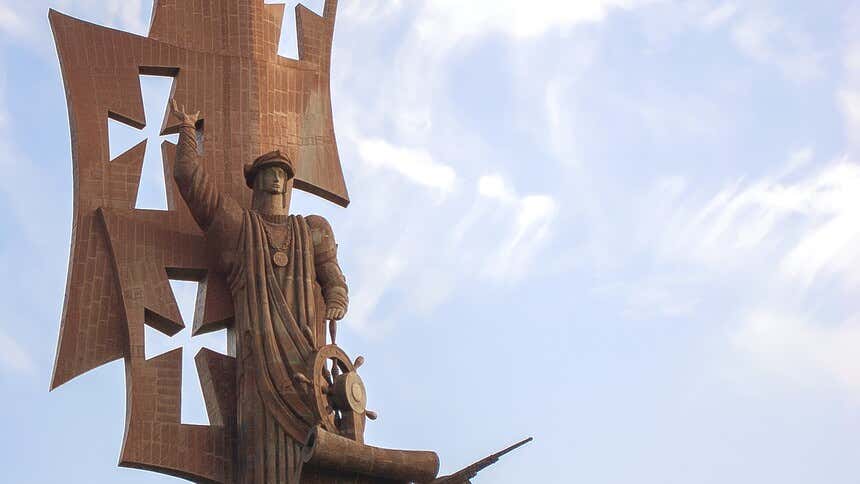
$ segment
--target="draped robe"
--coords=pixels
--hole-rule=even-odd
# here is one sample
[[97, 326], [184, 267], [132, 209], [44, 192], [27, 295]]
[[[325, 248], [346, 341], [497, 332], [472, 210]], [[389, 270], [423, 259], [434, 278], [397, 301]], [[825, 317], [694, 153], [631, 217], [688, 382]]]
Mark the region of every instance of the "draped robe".
[[[272, 216], [241, 208], [233, 199], [221, 193], [205, 172], [197, 159], [196, 135], [192, 126], [182, 126], [173, 176], [197, 223], [205, 230], [208, 244], [218, 255], [221, 268], [226, 273], [234, 304], [237, 366], [237, 484], [298, 483], [301, 475], [301, 446], [309, 430], [317, 423], [310, 396], [293, 383], [296, 373], [306, 371], [307, 362], [317, 349], [325, 344], [325, 311], [327, 306], [346, 308], [346, 284], [336, 260], [336, 245], [328, 223], [322, 217]], [[285, 250], [288, 260], [286, 267], [275, 266], [272, 257], [276, 250]]]

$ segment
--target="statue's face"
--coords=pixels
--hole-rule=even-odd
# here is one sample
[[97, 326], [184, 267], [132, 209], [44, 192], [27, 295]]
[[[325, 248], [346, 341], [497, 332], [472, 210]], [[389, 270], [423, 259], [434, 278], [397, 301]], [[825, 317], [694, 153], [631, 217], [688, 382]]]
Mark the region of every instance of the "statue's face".
[[263, 169], [258, 173], [255, 181], [256, 186], [255, 188], [269, 194], [281, 194], [285, 192], [287, 181], [288, 181], [286, 172], [281, 166], [271, 166]]

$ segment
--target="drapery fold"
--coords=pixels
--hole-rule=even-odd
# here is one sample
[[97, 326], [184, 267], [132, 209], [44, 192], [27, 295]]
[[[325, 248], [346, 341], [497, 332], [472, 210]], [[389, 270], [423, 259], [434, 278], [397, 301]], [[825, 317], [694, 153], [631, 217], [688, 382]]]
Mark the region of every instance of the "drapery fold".
[[290, 216], [286, 222], [289, 228], [288, 251], [289, 260], [283, 275], [276, 273], [264, 220], [253, 211], [245, 211], [241, 230], [239, 258], [229, 273], [229, 283], [235, 299], [241, 299], [242, 304], [237, 304], [237, 326], [250, 334], [251, 352], [255, 362], [257, 388], [266, 410], [294, 440], [302, 442], [315, 422], [310, 397], [293, 383], [297, 372], [305, 373], [308, 360], [318, 347], [314, 339], [318, 308], [316, 297], [313, 243], [308, 225], [302, 216]]

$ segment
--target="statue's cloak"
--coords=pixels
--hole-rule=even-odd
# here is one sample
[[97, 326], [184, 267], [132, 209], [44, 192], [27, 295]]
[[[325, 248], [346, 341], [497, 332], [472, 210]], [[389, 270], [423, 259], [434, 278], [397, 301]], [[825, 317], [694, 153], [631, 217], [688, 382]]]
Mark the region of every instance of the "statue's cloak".
[[[247, 453], [247, 459], [256, 460], [256, 464], [245, 468], [264, 469], [275, 476], [259, 476], [242, 482], [293, 482], [279, 477], [297, 476], [301, 470], [300, 449], [315, 421], [309, 395], [298, 388], [294, 382], [295, 374], [305, 372], [306, 363], [316, 350], [315, 335], [321, 316], [316, 295], [319, 290], [315, 274], [313, 240], [307, 223], [302, 216], [285, 216], [288, 233], [288, 265], [282, 269], [273, 264], [271, 247], [264, 220], [256, 212], [244, 210], [237, 255], [230, 269], [228, 280], [234, 299], [239, 342], [238, 355], [242, 362], [239, 378], [240, 425], [250, 425], [254, 427], [250, 433], [239, 432], [249, 440], [242, 444], [260, 451]], [[265, 412], [258, 412], [260, 405]], [[271, 453], [281, 447], [280, 452]]]

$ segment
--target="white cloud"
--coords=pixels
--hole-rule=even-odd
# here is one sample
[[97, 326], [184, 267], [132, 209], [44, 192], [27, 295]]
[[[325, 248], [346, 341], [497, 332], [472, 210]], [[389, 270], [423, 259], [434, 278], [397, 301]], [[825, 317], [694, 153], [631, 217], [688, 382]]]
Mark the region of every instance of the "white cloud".
[[860, 33], [855, 27], [860, 21], [860, 9], [854, 7], [846, 14], [843, 22], [846, 27], [844, 37], [842, 41], [843, 49], [841, 58], [843, 70], [841, 74], [840, 84], [835, 94], [835, 100], [838, 108], [841, 112], [844, 125], [843, 129], [844, 137], [847, 143], [847, 151], [853, 158], [860, 158]]
[[338, 18], [346, 19], [351, 23], [356, 23], [379, 22], [381, 19], [386, 18], [399, 11], [405, 3], [401, 0], [354, 0], [356, 1], [344, 2], [339, 4]]
[[[0, 131], [0, 172], [5, 173], [0, 179], [0, 205], [5, 205], [12, 220], [18, 223], [17, 229], [33, 246], [42, 247], [50, 245], [63, 236], [66, 227], [64, 210], [57, 210], [58, 203], [55, 196], [45, 196], [46, 191], [54, 194], [63, 193], [61, 180], [56, 176], [48, 174], [46, 170], [36, 164], [17, 147], [15, 141], [11, 139], [8, 130]], [[21, 180], [41, 180], [43, 191], [36, 191]], [[0, 81], [0, 120], [7, 117], [2, 104], [3, 88]], [[59, 251], [51, 256], [57, 263], [61, 263], [65, 256]], [[0, 128], [5, 128], [5, 122], [0, 122]], [[41, 214], [34, 218], [34, 213]]]
[[[423, 144], [434, 129], [449, 129], [454, 138], [466, 138], [468, 134], [458, 130], [456, 120], [445, 119], [444, 111], [451, 97], [439, 98], [438, 94], [449, 80], [450, 66], [468, 54], [470, 45], [489, 36], [501, 35], [510, 40], [513, 48], [528, 47], [526, 40], [534, 40], [553, 32], [568, 30], [580, 25], [598, 23], [606, 19], [611, 12], [628, 10], [652, 3], [656, 0], [587, 0], [572, 2], [559, 2], [552, 0], [541, 0], [532, 2], [479, 0], [465, 2], [453, 0], [427, 0], [410, 9], [405, 8], [392, 10], [407, 13], [409, 17], [400, 19], [400, 23], [408, 26], [406, 33], [396, 46], [396, 61], [385, 67], [387, 71], [371, 70], [377, 83], [385, 86], [385, 95], [378, 107], [390, 119], [398, 137], [397, 141], [412, 144]], [[570, 54], [564, 58], [580, 57], [581, 45], [567, 47]], [[385, 49], [391, 42], [370, 44], [376, 50]], [[368, 8], [374, 8], [375, 2], [370, 2]], [[522, 66], [524, 72], [529, 72], [528, 66]]]
[[36, 2], [41, 4], [40, 9], [43, 15], [46, 10], [45, 5], [58, 9], [72, 15], [84, 15], [101, 24], [122, 29], [141, 35], [146, 35], [148, 30], [148, 22], [153, 2], [147, 2], [146, 12], [144, 13], [143, 0], [60, 0], [55, 2]]
[[11, 337], [4, 333], [0, 328], [0, 365], [8, 370], [19, 372], [31, 372], [34, 368], [34, 364], [29, 352]]
[[762, 366], [791, 380], [804, 384], [824, 378], [860, 392], [860, 360], [857, 356], [860, 345], [860, 320], [856, 316], [849, 320], [835, 325], [813, 320], [798, 312], [781, 310], [775, 306], [754, 309], [744, 316], [742, 329], [734, 335], [733, 342], [738, 349], [753, 357]]
[[14, 37], [21, 37], [29, 34], [30, 26], [26, 24], [16, 11], [9, 6], [0, 3], [0, 32], [4, 32]]
[[798, 279], [805, 285], [811, 285], [817, 277], [838, 275], [851, 285], [857, 284], [858, 276], [851, 276], [860, 261], [860, 166], [843, 160], [832, 165], [812, 179], [795, 187], [792, 196], [797, 211], [815, 219], [782, 261], [781, 267], [784, 274]]
[[451, 192], [454, 188], [457, 180], [457, 173], [452, 167], [436, 162], [430, 154], [423, 150], [396, 146], [381, 139], [359, 139], [357, 142], [359, 155], [370, 167], [381, 168], [395, 171], [412, 182], [426, 187], [433, 188], [445, 193]]
[[844, 117], [847, 128], [846, 132], [856, 132], [857, 129], [860, 129], [860, 91], [846, 88], [839, 91], [837, 97], [838, 103]]
[[513, 223], [510, 227], [507, 234], [485, 262], [485, 274], [497, 280], [515, 280], [527, 270], [549, 238], [558, 209], [558, 204], [554, 198], [546, 195], [537, 195], [519, 196], [500, 175], [485, 175], [478, 180], [478, 193], [499, 203], [500, 208], [509, 213]]
[[[739, 182], [724, 189], [668, 233], [663, 253], [685, 256], [716, 269], [745, 265], [750, 258], [768, 257], [780, 269], [778, 273], [804, 286], [814, 283], [817, 277], [838, 276], [845, 282], [856, 283], [849, 269], [860, 261], [860, 165], [839, 159], [794, 182], [767, 177], [752, 183]], [[799, 158], [809, 155], [802, 152], [793, 156], [788, 163], [797, 163]]]
[[144, 16], [142, 0], [110, 0], [97, 2], [107, 10], [108, 17], [119, 24], [122, 28], [138, 34], [146, 35], [148, 30], [147, 25], [144, 21]]
[[804, 147], [790, 153], [786, 165], [786, 169], [783, 174], [788, 175], [808, 165], [814, 159], [814, 150], [810, 147]]
[[759, 62], [776, 66], [788, 78], [794, 81], [803, 82], [819, 78], [823, 73], [821, 54], [815, 50], [811, 37], [801, 30], [789, 24], [781, 17], [771, 12], [763, 10], [751, 10], [742, 15], [732, 29], [732, 39], [741, 52]]
[[[745, 266], [750, 259], [759, 260], [764, 256], [781, 268], [780, 273], [804, 284], [811, 284], [817, 276], [831, 275], [835, 272], [847, 273], [844, 268], [860, 260], [860, 226], [856, 222], [860, 214], [860, 165], [841, 158], [817, 167], [809, 166], [813, 151], [807, 148], [791, 153], [784, 168], [776, 176], [767, 176], [752, 182], [740, 180], [727, 186], [709, 199], [697, 202], [682, 180], [671, 185], [658, 184], [650, 198], [654, 202], [648, 208], [661, 207], [645, 221], [643, 231], [655, 235], [654, 248], [664, 260], [686, 259], [719, 272]], [[648, 227], [656, 223], [662, 230], [656, 231]]]
[[543, 267], [535, 263], [552, 239], [553, 226], [558, 208], [554, 198], [544, 195], [519, 195], [515, 187], [499, 175], [487, 176], [474, 181], [472, 190], [457, 190], [433, 204], [436, 188], [417, 191], [413, 183], [403, 183], [399, 173], [392, 176], [363, 170], [352, 178], [350, 188], [355, 201], [350, 216], [335, 225], [338, 238], [342, 241], [342, 260], [351, 288], [351, 306], [347, 325], [371, 337], [386, 332], [395, 320], [401, 323], [429, 313], [456, 294], [479, 281], [494, 284], [514, 284], [533, 275]]
[[[460, 287], [480, 281], [496, 284], [515, 284], [548, 268], [536, 263], [552, 241], [560, 207], [557, 197], [547, 193], [521, 194], [511, 182], [495, 175], [479, 176], [503, 168], [508, 160], [498, 159], [498, 142], [468, 123], [461, 111], [469, 107], [456, 104], [450, 90], [454, 66], [467, 54], [469, 44], [487, 36], [502, 35], [518, 50], [523, 40], [535, 40], [540, 36], [603, 20], [609, 13], [648, 3], [623, 1], [549, 2], [459, 2], [431, 0], [423, 3], [403, 2], [384, 11], [384, 16], [397, 11], [404, 36], [395, 42], [381, 36], [362, 37], [359, 44], [335, 45], [339, 68], [334, 74], [334, 93], [345, 93], [335, 103], [342, 154], [363, 160], [360, 174], [351, 174], [350, 192], [361, 223], [347, 229], [343, 237], [351, 242], [351, 252], [368, 254], [354, 266], [350, 281], [359, 293], [353, 293], [354, 312], [349, 316], [366, 322], [366, 333], [383, 330], [387, 319], [408, 320], [410, 315], [427, 313], [450, 298]], [[571, 153], [567, 128], [571, 126], [564, 107], [547, 97], [548, 106], [556, 106], [558, 152]], [[578, 41], [568, 63], [594, 53], [593, 43]], [[360, 17], [362, 10], [383, 8], [376, 2], [363, 0], [347, 10]], [[408, 288], [408, 303], [400, 306], [386, 298]], [[511, 77], [531, 71], [530, 62], [512, 66]], [[374, 233], [373, 240], [361, 241], [362, 233]], [[362, 52], [363, 62], [354, 64], [355, 52]], [[524, 51], [519, 54], [524, 61], [531, 57]], [[535, 93], [533, 82], [524, 87]], [[567, 88], [567, 71], [561, 85]], [[543, 104], [536, 108], [543, 115]]]
[[494, 175], [488, 175], [480, 177], [478, 181], [478, 193], [483, 196], [505, 202], [514, 202], [515, 196], [511, 188], [507, 186], [507, 183], [502, 176], [496, 174]]
[[526, 2], [515, 0], [473, 0], [466, 2], [455, 0], [429, 0], [419, 18], [418, 29], [423, 37], [443, 42], [454, 42], [465, 37], [478, 37], [489, 34], [500, 33], [517, 38], [526, 38], [539, 36], [558, 29], [568, 29], [579, 24], [601, 22], [613, 10], [628, 10], [652, 2], [645, 0], [581, 0], [577, 1], [537, 0]]
[[576, 138], [579, 133], [575, 128], [572, 118], [573, 102], [566, 94], [570, 92], [568, 82], [560, 78], [553, 78], [547, 82], [544, 99], [545, 124], [540, 127], [546, 131], [540, 135], [546, 138], [546, 140], [556, 158], [568, 165], [576, 164]]
[[0, 0], [0, 33], [5, 32], [14, 40], [30, 47], [45, 56], [53, 57], [54, 51], [50, 29], [45, 20], [48, 9], [53, 8], [63, 13], [88, 21], [128, 31], [140, 35], [146, 35], [148, 30], [149, 2], [145, 12], [143, 0], [37, 0], [25, 2], [10, 0]]
[[591, 292], [600, 297], [617, 301], [622, 315], [629, 320], [666, 319], [690, 318], [696, 314], [696, 310], [703, 301], [699, 289], [702, 283], [697, 280], [695, 275], [666, 273], [654, 275], [632, 282], [616, 282], [593, 288]]
[[[860, 153], [860, 35], [852, 32], [852, 36], [845, 40], [845, 51], [842, 58], [844, 71], [841, 85], [836, 94], [836, 102], [842, 114], [845, 126], [844, 128], [845, 136], [849, 144], [849, 149], [855, 154]], [[848, 25], [855, 25], [860, 19], [860, 12], [850, 16], [846, 23]]]
[[790, 152], [784, 167], [774, 174], [750, 181], [738, 180], [702, 201], [683, 178], [666, 178], [656, 184], [651, 194], [643, 199], [639, 246], [633, 252], [647, 256], [648, 271], [622, 283], [611, 284], [599, 292], [623, 299], [622, 313], [629, 317], [682, 317], [703, 312], [728, 321], [734, 349], [796, 380], [813, 382], [823, 374], [844, 385], [860, 390], [860, 363], [856, 363], [856, 349], [860, 343], [860, 306], [852, 296], [860, 287], [860, 277], [855, 269], [860, 265], [860, 165], [843, 157], [817, 165], [813, 163], [814, 153], [809, 147]]
[[712, 29], [721, 26], [734, 17], [738, 13], [738, 8], [736, 4], [732, 2], [724, 2], [708, 11], [702, 18], [702, 23], [706, 28], [710, 28]]
[[[516, 50], [520, 41], [603, 20], [608, 14], [646, 3], [637, 1], [535, 2], [531, 3], [432, 0], [420, 3], [401, 2], [383, 10], [383, 16], [398, 12], [404, 36], [393, 43], [388, 37], [362, 37], [359, 44], [335, 46], [339, 69], [334, 74], [334, 92], [347, 93], [336, 101], [336, 120], [345, 159], [350, 151], [363, 162], [361, 175], [353, 174], [349, 184], [355, 210], [362, 210], [360, 223], [346, 231], [344, 240], [352, 240], [351, 251], [368, 254], [368, 261], [359, 261], [350, 280], [356, 290], [373, 292], [353, 294], [354, 313], [349, 317], [367, 321], [369, 334], [385, 325], [380, 306], [399, 320], [427, 312], [444, 302], [463, 285], [479, 280], [495, 283], [514, 284], [546, 267], [534, 263], [551, 243], [559, 209], [558, 198], [545, 193], [521, 194], [513, 184], [499, 176], [479, 176], [499, 169], [498, 143], [467, 124], [460, 111], [467, 107], [454, 105], [448, 88], [455, 65], [466, 55], [469, 43], [492, 35], [504, 35]], [[558, 150], [567, 149], [564, 130], [569, 126], [563, 106], [556, 106]], [[376, 1], [363, 0], [344, 11], [360, 18], [364, 10], [375, 11], [384, 8]], [[391, 308], [385, 297], [408, 288], [409, 304]], [[578, 44], [574, 58], [594, 52], [590, 42], [585, 50]], [[527, 63], [512, 70], [512, 76], [531, 69]], [[373, 239], [362, 245], [360, 233], [374, 233]], [[363, 63], [352, 64], [356, 50], [362, 52]], [[390, 200], [400, 200], [394, 210]]]
[[359, 258], [359, 284], [351, 286], [352, 290], [350, 295], [349, 322], [350, 326], [366, 334], [387, 330], [386, 323], [375, 318], [375, 312], [382, 299], [398, 280], [404, 278], [404, 271], [408, 265], [402, 257], [402, 249], [384, 252], [374, 251], [370, 248], [364, 248]]

